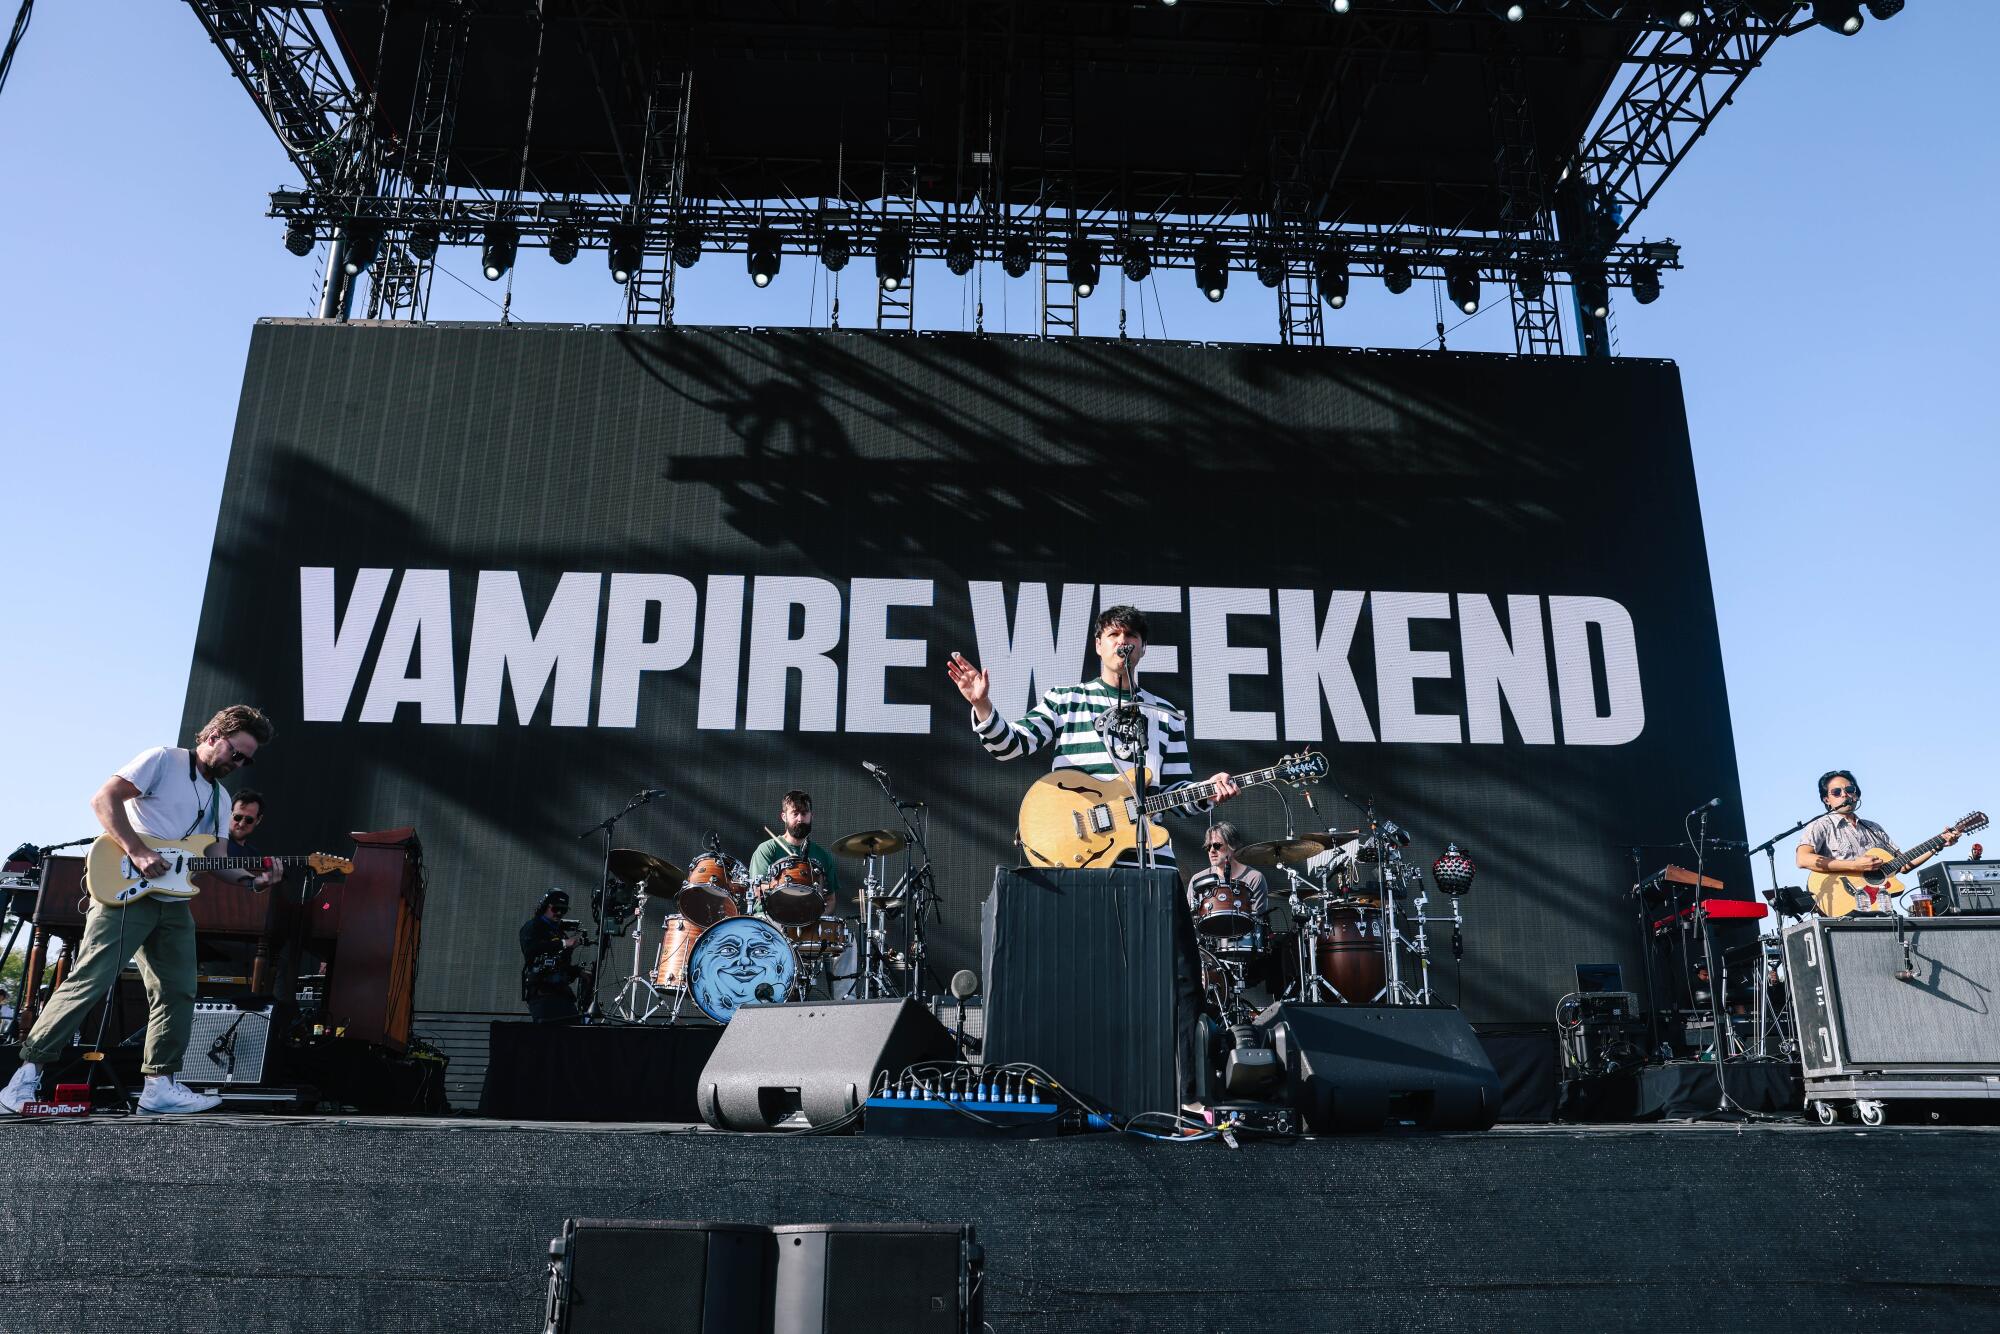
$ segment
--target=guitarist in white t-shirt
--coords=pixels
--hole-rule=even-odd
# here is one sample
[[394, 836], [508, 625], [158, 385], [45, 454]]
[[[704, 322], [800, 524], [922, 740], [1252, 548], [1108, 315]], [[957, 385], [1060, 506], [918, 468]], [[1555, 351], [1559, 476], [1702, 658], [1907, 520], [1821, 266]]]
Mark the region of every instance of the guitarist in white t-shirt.
[[[89, 1009], [107, 996], [127, 961], [137, 957], [149, 1000], [149, 1018], [142, 1068], [146, 1083], [138, 1108], [144, 1114], [203, 1112], [219, 1104], [220, 1098], [194, 1093], [173, 1077], [182, 1065], [191, 1030], [196, 982], [195, 928], [190, 904], [184, 899], [151, 894], [119, 907], [93, 906], [69, 976], [54, 993], [22, 1047], [22, 1064], [0, 1094], [0, 1109], [15, 1113], [37, 1096], [42, 1066], [61, 1057]], [[248, 765], [275, 731], [258, 709], [236, 704], [220, 711], [205, 725], [192, 748], [157, 747], [141, 753], [104, 783], [90, 803], [101, 825], [144, 876], [164, 875], [167, 862], [143, 840], [184, 839], [205, 833], [221, 840], [231, 801], [220, 780]], [[217, 874], [265, 889], [282, 878], [281, 868], [253, 877], [243, 871]]]

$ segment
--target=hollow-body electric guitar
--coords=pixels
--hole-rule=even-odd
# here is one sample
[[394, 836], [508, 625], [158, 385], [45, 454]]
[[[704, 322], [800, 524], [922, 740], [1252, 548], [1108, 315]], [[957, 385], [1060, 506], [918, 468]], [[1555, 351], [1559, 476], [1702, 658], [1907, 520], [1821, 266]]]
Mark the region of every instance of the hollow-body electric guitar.
[[[1157, 849], [1169, 842], [1170, 834], [1152, 818], [1213, 797], [1213, 783], [1200, 783], [1169, 793], [1155, 793], [1139, 801], [1129, 771], [1118, 777], [1097, 777], [1072, 767], [1053, 771], [1037, 780], [1024, 796], [1018, 820], [1018, 838], [1030, 864], [1060, 867], [1108, 867], [1124, 852], [1137, 848], [1137, 821], [1142, 808], [1149, 821], [1149, 845]], [[1326, 758], [1317, 751], [1288, 756], [1271, 767], [1231, 776], [1240, 788], [1284, 782], [1297, 786], [1324, 778], [1330, 770]]]
[[[1839, 917], [1856, 912], [1886, 912], [1891, 898], [1903, 892], [1905, 887], [1896, 874], [1945, 846], [1946, 832], [1894, 856], [1880, 848], [1869, 849], [1890, 860], [1865, 875], [1853, 873], [1808, 873], [1808, 890], [1821, 915]], [[1962, 835], [1984, 828], [1989, 821], [1983, 812], [1973, 811], [1951, 826], [1947, 832]]]
[[304, 865], [321, 875], [352, 872], [352, 861], [323, 853], [283, 857], [213, 857], [206, 854], [219, 841], [204, 835], [181, 840], [143, 839], [167, 864], [167, 873], [151, 880], [141, 875], [121, 846], [107, 833], [94, 840], [86, 859], [86, 887], [93, 901], [111, 907], [124, 906], [150, 895], [187, 899], [202, 892], [194, 878], [207, 873], [235, 870], [257, 873], [280, 866], [288, 870]]

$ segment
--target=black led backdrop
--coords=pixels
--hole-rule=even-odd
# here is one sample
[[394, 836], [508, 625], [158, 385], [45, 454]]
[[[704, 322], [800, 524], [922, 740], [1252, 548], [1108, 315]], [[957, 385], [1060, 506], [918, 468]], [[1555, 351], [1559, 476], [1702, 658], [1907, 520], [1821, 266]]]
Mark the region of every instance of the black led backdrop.
[[[746, 857], [789, 786], [815, 793], [820, 839], [896, 821], [862, 761], [886, 767], [906, 797], [927, 802], [943, 906], [931, 937], [938, 974], [976, 963], [977, 905], [1005, 860], [1021, 793], [1047, 760], [995, 763], [977, 745], [941, 664], [954, 648], [996, 667], [1003, 698], [1084, 676], [1088, 616], [1107, 601], [1139, 602], [1154, 624], [1144, 684], [1192, 711], [1195, 772], [1259, 767], [1308, 744], [1327, 752], [1335, 774], [1299, 828], [1354, 823], [1339, 793], [1367, 796], [1412, 833], [1423, 864], [1456, 839], [1478, 862], [1461, 971], [1435, 936], [1444, 984], [1477, 1020], [1545, 1020], [1578, 961], [1638, 961], [1628, 846], [1679, 839], [1683, 812], [1720, 794], [1712, 835], [1742, 838], [1729, 719], [1678, 377], [1671, 365], [982, 338], [548, 328], [361, 328], [271, 323], [254, 335], [186, 709], [189, 732], [218, 705], [245, 698], [271, 711], [281, 731], [254, 774], [271, 799], [266, 841], [286, 852], [341, 847], [344, 830], [415, 824], [425, 841], [430, 878], [418, 1006], [439, 1011], [518, 1009], [515, 929], [547, 886], [589, 886], [600, 845], [576, 836], [642, 787], [671, 790], [621, 825], [619, 842], [684, 862], [710, 828]], [[1284, 832], [1281, 803], [1263, 788], [1224, 809], [1254, 839]], [[1198, 824], [1175, 825], [1184, 863], [1197, 859]]]

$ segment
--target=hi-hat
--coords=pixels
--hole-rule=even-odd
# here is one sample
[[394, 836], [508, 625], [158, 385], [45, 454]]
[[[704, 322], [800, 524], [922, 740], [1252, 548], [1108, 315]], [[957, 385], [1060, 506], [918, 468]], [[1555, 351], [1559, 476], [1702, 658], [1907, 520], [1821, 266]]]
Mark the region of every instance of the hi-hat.
[[1327, 834], [1305, 833], [1290, 839], [1272, 840], [1245, 845], [1235, 850], [1234, 860], [1248, 865], [1265, 866], [1302, 862], [1334, 846], [1333, 836]]
[[907, 844], [906, 837], [891, 830], [876, 829], [856, 832], [835, 841], [831, 846], [831, 851], [842, 856], [860, 858], [891, 855], [903, 849]]
[[678, 867], [646, 852], [630, 848], [616, 848], [611, 851], [609, 858], [609, 870], [613, 877], [628, 884], [644, 884], [650, 887], [663, 886], [670, 892], [679, 888], [686, 880], [685, 872]]

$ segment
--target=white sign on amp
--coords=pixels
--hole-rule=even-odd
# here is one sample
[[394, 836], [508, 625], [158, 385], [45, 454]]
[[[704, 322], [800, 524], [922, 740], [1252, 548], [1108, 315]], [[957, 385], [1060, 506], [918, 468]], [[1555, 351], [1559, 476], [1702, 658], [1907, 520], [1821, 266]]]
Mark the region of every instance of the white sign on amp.
[[[1502, 696], [1523, 741], [1533, 745], [1623, 745], [1642, 733], [1645, 713], [1633, 620], [1623, 605], [1603, 597], [1506, 594], [1504, 620], [1494, 595], [1466, 593], [1027, 583], [969, 580], [970, 645], [891, 636], [890, 610], [934, 606], [935, 580], [708, 575], [701, 586], [676, 574], [565, 572], [538, 618], [530, 615], [517, 571], [361, 568], [344, 580], [333, 567], [299, 568], [302, 711], [306, 721], [388, 723], [407, 705], [427, 724], [523, 724], [547, 697], [554, 727], [637, 727], [647, 673], [698, 672], [696, 728], [780, 732], [788, 726], [787, 675], [799, 675], [796, 731], [925, 734], [933, 729], [932, 704], [891, 701], [891, 671], [905, 700], [933, 692], [915, 671], [938, 670], [951, 649], [970, 652], [993, 676], [995, 704], [1009, 718], [1023, 713], [1040, 690], [1077, 680], [1087, 660], [1090, 622], [1096, 607], [1128, 602], [1151, 614], [1185, 615], [1186, 644], [1149, 643], [1146, 676], [1186, 699], [1198, 740], [1319, 742], [1327, 715], [1340, 742], [1501, 744]], [[1456, 631], [1462, 712], [1419, 712], [1416, 682], [1453, 676], [1452, 653], [1412, 647], [1411, 624], [1423, 621], [1452, 622]], [[1270, 650], [1242, 642], [1248, 620], [1275, 618], [1277, 710], [1232, 708], [1232, 683], [1273, 676]], [[1363, 699], [1350, 654], [1364, 614], [1373, 638], [1373, 708]], [[474, 580], [471, 627], [461, 663], [452, 621], [453, 582]], [[381, 641], [356, 712], [353, 701], [379, 627]], [[955, 707], [946, 725], [964, 725]]]

